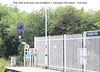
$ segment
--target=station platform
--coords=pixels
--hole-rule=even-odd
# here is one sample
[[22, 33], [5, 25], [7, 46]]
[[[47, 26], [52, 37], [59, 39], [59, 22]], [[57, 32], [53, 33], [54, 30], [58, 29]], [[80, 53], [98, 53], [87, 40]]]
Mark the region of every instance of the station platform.
[[6, 67], [5, 70], [5, 72], [60, 72], [62, 71], [57, 71], [53, 70], [45, 69], [34, 67]]

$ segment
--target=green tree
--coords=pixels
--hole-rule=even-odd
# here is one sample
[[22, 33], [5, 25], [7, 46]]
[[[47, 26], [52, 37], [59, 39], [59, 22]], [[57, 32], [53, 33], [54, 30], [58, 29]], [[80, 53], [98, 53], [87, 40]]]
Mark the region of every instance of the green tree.
[[56, 8], [54, 12], [54, 17], [55, 15], [54, 21], [54, 25], [52, 26], [54, 26], [52, 31], [52, 35], [57, 34], [55, 35], [66, 34], [80, 33], [80, 29], [81, 23], [80, 22], [82, 18], [81, 15], [81, 11], [76, 9], [76, 8], [72, 6], [68, 6], [62, 7], [63, 6]]
[[40, 9], [39, 11], [35, 10], [37, 11], [33, 11], [33, 12], [28, 14], [27, 19], [27, 24], [25, 26], [25, 33], [23, 41], [24, 40], [25, 41], [29, 44], [30, 44], [31, 47], [34, 47], [34, 36], [44, 36], [45, 30], [44, 31], [45, 27], [45, 24], [44, 19], [45, 21], [44, 16], [44, 9]]
[[95, 16], [98, 16], [94, 14], [96, 13], [91, 9], [89, 10], [88, 11], [83, 13], [82, 15], [81, 26], [82, 24], [81, 29], [81, 31], [85, 31], [96, 30], [97, 28], [94, 23], [98, 22], [97, 21], [97, 17]]
[[25, 23], [26, 24], [27, 13], [25, 12], [20, 12], [18, 8], [16, 6], [12, 7], [10, 7], [6, 5], [0, 5], [0, 13], [1, 11], [0, 16], [1, 14], [0, 19], [0, 35], [1, 39], [0, 37], [2, 44], [1, 46], [0, 44], [0, 57], [3, 57], [8, 58], [10, 56], [19, 54], [18, 49], [19, 45], [18, 40], [17, 31], [16, 27], [17, 29], [17, 23]]
[[0, 4], [0, 39], [1, 43], [0, 48], [0, 57], [5, 57], [5, 55], [7, 47], [5, 45], [5, 37], [7, 37], [7, 30], [5, 30], [9, 27], [5, 22], [5, 18], [9, 13], [9, 11], [6, 6], [8, 5], [4, 5]]

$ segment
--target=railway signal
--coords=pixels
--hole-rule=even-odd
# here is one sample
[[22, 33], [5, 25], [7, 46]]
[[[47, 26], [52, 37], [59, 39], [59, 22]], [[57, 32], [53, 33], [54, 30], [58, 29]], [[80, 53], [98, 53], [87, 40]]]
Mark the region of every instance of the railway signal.
[[22, 23], [18, 23], [17, 26], [17, 35], [22, 36], [20, 35], [24, 35], [24, 24]]

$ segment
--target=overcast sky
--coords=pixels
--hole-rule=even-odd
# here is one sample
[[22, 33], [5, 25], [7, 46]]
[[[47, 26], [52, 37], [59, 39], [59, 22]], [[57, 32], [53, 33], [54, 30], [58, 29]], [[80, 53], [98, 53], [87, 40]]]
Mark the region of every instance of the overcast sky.
[[[55, 8], [59, 6], [62, 6], [71, 5], [77, 8], [77, 9], [81, 9], [79, 8], [84, 7], [85, 10], [93, 9], [95, 11], [100, 10], [100, 0], [0, 0], [0, 3], [4, 4], [8, 4], [8, 5], [12, 4], [17, 5], [17, 6], [22, 12], [24, 10], [28, 12], [32, 12], [34, 10], [39, 9], [46, 6], [48, 7]], [[48, 4], [43, 4], [44, 2], [48, 2]], [[74, 2], [72, 4], [68, 4], [71, 2]], [[56, 3], [60, 3], [61, 4], [56, 4]], [[26, 4], [23, 4], [24, 3]], [[31, 3], [33, 4], [30, 4]], [[80, 4], [81, 3], [83, 4]]]

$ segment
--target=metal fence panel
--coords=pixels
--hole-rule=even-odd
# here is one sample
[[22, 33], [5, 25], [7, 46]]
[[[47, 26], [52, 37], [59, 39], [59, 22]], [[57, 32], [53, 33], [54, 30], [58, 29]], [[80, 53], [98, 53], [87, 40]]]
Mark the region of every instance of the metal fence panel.
[[91, 37], [88, 39], [86, 39], [87, 55], [87, 63], [86, 68], [87, 70], [96, 71], [100, 71], [100, 38], [93, 37], [95, 38]]
[[82, 72], [80, 71], [82, 68], [82, 64], [81, 66], [78, 59], [80, 59], [76, 57], [78, 56], [77, 50], [78, 48], [82, 48], [82, 34], [77, 34], [75, 35], [67, 35], [66, 38], [66, 58], [67, 62], [66, 60], [67, 71], [72, 72]]
[[[62, 69], [59, 67], [63, 67], [63, 36], [51, 36], [50, 39], [50, 68], [57, 69]], [[57, 68], [58, 67], [60, 68]]]
[[44, 66], [45, 64], [45, 37], [36, 37], [36, 42], [37, 54], [37, 65], [40, 66]]

